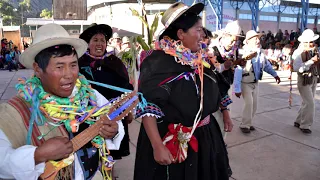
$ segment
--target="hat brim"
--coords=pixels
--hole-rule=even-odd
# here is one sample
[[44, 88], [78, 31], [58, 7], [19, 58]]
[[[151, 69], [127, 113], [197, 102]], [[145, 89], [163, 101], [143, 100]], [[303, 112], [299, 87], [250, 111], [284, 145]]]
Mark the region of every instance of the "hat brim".
[[159, 36], [159, 40], [163, 37], [163, 33], [164, 35], [167, 31], [168, 27], [170, 27], [171, 23], [172, 24], [184, 14], [189, 13], [193, 13], [197, 15], [198, 15], [202, 12], [204, 8], [204, 4], [202, 3], [197, 3], [193, 5], [183, 11], [177, 15], [177, 17], [173, 19], [173, 20], [167, 28], [165, 28], [165, 29]]
[[303, 43], [306, 42], [311, 42], [316, 40], [320, 37], [319, 36], [318, 34], [315, 34], [312, 39], [306, 39], [305, 37], [301, 36], [298, 38], [298, 41]]
[[237, 37], [246, 37], [239, 34], [234, 34], [224, 31], [222, 31], [226, 34], [228, 34], [233, 36], [233, 35]]
[[76, 52], [77, 52], [78, 58], [79, 58], [87, 51], [88, 45], [84, 40], [76, 38], [52, 38], [40, 42], [30, 46], [22, 53], [19, 59], [19, 60], [23, 66], [29, 69], [33, 69], [33, 64], [35, 61], [35, 56], [43, 50], [50, 47], [58, 45], [70, 45], [74, 47]]
[[91, 39], [95, 34], [102, 33], [106, 36], [106, 41], [108, 41], [112, 36], [113, 31], [111, 27], [109, 25], [103, 24], [97, 24], [99, 25], [95, 25], [88, 28], [81, 34], [80, 34], [79, 38], [84, 40], [88, 43], [89, 43]]
[[261, 38], [260, 37], [264, 34], [260, 33], [255, 34], [257, 35], [252, 36], [247, 39], [247, 37], [244, 41], [244, 44], [247, 44], [247, 41], [252, 38], [255, 37]]

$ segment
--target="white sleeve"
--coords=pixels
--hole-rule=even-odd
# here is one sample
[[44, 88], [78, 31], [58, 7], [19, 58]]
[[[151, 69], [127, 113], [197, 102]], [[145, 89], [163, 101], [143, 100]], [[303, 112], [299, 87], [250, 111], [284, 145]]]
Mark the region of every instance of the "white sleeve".
[[[106, 139], [106, 144], [109, 150], [118, 150], [120, 147], [121, 142], [125, 134], [124, 127], [122, 123], [122, 121], [117, 121], [118, 125], [118, 134], [115, 138], [111, 139]], [[94, 90], [97, 98], [97, 102], [98, 106], [101, 106], [109, 102], [108, 101], [102, 94], [101, 94], [96, 90]]]
[[220, 64], [220, 66], [221, 67], [217, 68], [219, 73], [222, 73], [225, 69], [225, 68], [224, 64]]
[[314, 62], [313, 60], [308, 60], [307, 62], [303, 63], [302, 60], [301, 55], [297, 55], [294, 60], [293, 63], [293, 69], [295, 72], [299, 72], [302, 73], [309, 70], [312, 64], [313, 66]]
[[34, 153], [37, 147], [29, 145], [22, 146], [14, 150], [10, 142], [2, 130], [0, 130], [0, 179], [7, 179], [26, 180], [24, 179], [33, 180], [37, 180], [40, 175], [44, 172], [45, 163], [41, 163], [35, 166]]

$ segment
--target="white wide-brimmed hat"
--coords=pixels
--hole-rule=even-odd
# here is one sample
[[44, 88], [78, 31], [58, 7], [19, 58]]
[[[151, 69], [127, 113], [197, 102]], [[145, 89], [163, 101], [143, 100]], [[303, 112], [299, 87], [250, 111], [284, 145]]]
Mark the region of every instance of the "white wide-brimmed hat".
[[157, 39], [161, 37], [166, 31], [171, 24], [173, 23], [180, 17], [184, 14], [188, 13], [192, 13], [198, 15], [202, 12], [204, 8], [204, 4], [202, 3], [196, 3], [191, 6], [190, 7], [181, 2], [177, 2], [173, 4], [164, 12], [164, 13], [161, 19], [161, 23], [165, 26], [165, 30], [164, 28], [158, 35], [158, 37]]
[[73, 46], [73, 47], [77, 53], [78, 57], [81, 57], [87, 50], [88, 45], [84, 40], [77, 38], [70, 37], [70, 36], [66, 30], [61, 26], [57, 24], [52, 24], [52, 23], [40, 27], [35, 33], [35, 35], [33, 39], [33, 43], [22, 53], [19, 59], [19, 60], [22, 64], [24, 66], [29, 69], [33, 69], [33, 64], [35, 60], [35, 56], [43, 50], [50, 47], [58, 45], [69, 45]]
[[315, 34], [314, 33], [311, 29], [308, 29], [304, 30], [302, 34], [298, 39], [298, 41], [303, 43], [304, 42], [311, 42], [317, 40], [319, 37], [319, 35]]
[[248, 40], [254, 37], [259, 37], [259, 38], [264, 34], [259, 33], [255, 32], [257, 31], [251, 30], [246, 33], [246, 37], [244, 41], [244, 44], [247, 44], [247, 40]]
[[239, 22], [237, 19], [236, 21], [232, 21], [228, 22], [226, 26], [222, 31], [227, 34], [238, 36], [242, 37], [244, 37], [240, 35], [241, 33], [241, 28], [239, 24]]
[[112, 39], [120, 39], [121, 41], [121, 38], [118, 33], [115, 32], [114, 34], [113, 32]]
[[122, 44], [129, 43], [130, 41], [128, 37], [126, 36], [125, 35], [122, 39]]

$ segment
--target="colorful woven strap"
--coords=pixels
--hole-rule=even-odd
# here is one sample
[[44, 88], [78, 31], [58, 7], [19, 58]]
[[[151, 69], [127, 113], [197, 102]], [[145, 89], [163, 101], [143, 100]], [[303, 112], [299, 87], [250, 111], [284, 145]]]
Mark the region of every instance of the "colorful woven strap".
[[[17, 96], [15, 96], [8, 101], [8, 103], [18, 111], [22, 118], [27, 131], [28, 131], [29, 127], [29, 121], [31, 117], [31, 112], [29, 107], [23, 99]], [[33, 128], [33, 132], [31, 136], [32, 145], [39, 146], [45, 141], [43, 139], [39, 140], [38, 138], [41, 134], [37, 126], [34, 123]]]

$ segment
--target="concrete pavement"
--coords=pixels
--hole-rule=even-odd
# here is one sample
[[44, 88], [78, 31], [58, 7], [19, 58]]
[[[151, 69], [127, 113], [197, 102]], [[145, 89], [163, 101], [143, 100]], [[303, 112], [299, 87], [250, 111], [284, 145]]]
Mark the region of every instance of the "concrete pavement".
[[[259, 103], [259, 107], [253, 123], [257, 130], [247, 135], [242, 134], [238, 127], [241, 121], [243, 99], [233, 98], [234, 102], [231, 107], [232, 111], [232, 116], [235, 126], [232, 132], [227, 135], [226, 141], [228, 148], [231, 167], [233, 171], [233, 175], [231, 179], [238, 180], [320, 180], [320, 83], [318, 86], [316, 98], [316, 119], [312, 127], [313, 134], [309, 135], [305, 135], [298, 129], [292, 126], [301, 102], [296, 86], [296, 76], [294, 77], [293, 86], [293, 105], [291, 109], [288, 107], [289, 87], [289, 81], [285, 72], [278, 72], [283, 82], [278, 86], [272, 77], [265, 74], [263, 80], [260, 84]], [[137, 139], [141, 123], [138, 119], [129, 124], [131, 155], [118, 162], [115, 167], [115, 173], [119, 180], [132, 180]], [[21, 70], [17, 72], [0, 71], [0, 102], [4, 102], [17, 93], [14, 88], [19, 77], [29, 77], [33, 72], [29, 70]]]

